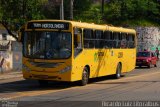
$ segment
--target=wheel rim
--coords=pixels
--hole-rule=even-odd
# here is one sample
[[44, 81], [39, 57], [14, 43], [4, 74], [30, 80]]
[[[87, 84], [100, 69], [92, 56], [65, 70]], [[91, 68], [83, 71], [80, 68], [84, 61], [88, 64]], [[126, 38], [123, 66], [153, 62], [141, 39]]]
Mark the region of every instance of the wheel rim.
[[118, 79], [120, 77], [120, 73], [118, 73], [117, 75]]
[[121, 69], [120, 64], [118, 64], [117, 69], [117, 75], [116, 73], [118, 79], [119, 77], [120, 79], [121, 73]]

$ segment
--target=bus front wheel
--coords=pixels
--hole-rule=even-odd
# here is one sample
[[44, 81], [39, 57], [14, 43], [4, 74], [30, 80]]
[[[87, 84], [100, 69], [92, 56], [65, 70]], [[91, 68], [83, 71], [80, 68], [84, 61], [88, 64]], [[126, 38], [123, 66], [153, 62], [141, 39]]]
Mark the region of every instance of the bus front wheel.
[[81, 85], [84, 86], [88, 83], [89, 77], [88, 70], [86, 66], [83, 71], [82, 76]]
[[118, 63], [116, 70], [115, 78], [118, 79], [121, 77], [121, 68], [122, 68], [120, 63]]

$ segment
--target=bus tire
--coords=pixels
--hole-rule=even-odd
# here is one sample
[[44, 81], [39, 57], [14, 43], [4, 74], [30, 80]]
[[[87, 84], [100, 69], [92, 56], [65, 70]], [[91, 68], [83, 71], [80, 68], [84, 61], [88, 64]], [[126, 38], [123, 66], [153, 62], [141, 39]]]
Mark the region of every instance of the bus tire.
[[88, 84], [89, 76], [88, 72], [89, 74], [89, 72], [87, 68], [88, 67], [85, 67], [82, 74], [81, 86], [84, 86]]
[[118, 79], [121, 77], [121, 71], [122, 67], [120, 63], [118, 63], [116, 70], [115, 78]]
[[48, 81], [46, 80], [38, 80], [39, 85], [43, 87], [48, 85]]

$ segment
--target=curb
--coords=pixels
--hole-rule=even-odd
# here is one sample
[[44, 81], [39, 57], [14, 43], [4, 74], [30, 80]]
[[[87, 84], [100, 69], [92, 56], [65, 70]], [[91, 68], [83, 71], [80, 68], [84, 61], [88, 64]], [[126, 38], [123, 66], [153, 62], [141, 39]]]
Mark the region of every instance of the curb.
[[8, 72], [10, 73], [6, 73], [0, 74], [0, 80], [10, 79], [11, 78], [15, 78], [22, 77], [22, 72]]

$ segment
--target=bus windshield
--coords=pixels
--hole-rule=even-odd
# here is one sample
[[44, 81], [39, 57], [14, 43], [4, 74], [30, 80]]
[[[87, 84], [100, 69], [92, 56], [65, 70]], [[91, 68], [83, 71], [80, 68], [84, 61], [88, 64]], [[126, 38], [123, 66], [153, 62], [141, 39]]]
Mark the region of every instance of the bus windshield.
[[58, 59], [69, 58], [71, 55], [71, 37], [71, 33], [65, 32], [51, 32], [34, 31], [30, 32], [26, 32], [24, 33], [23, 48], [23, 54], [25, 57], [39, 59]]

